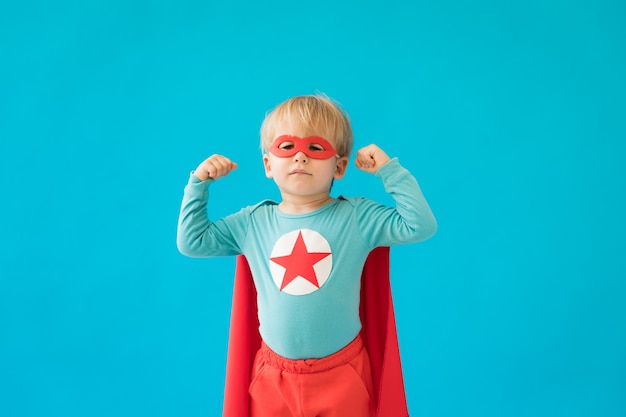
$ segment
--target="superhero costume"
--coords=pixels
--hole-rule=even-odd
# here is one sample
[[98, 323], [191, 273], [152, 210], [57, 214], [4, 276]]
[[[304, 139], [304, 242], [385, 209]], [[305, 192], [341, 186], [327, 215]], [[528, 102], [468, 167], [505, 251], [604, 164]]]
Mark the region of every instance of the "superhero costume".
[[201, 257], [245, 255], [249, 262], [258, 296], [259, 330], [264, 341], [275, 353], [290, 359], [322, 358], [338, 351], [352, 341], [362, 329], [359, 316], [361, 272], [366, 258], [374, 247], [399, 245], [427, 239], [436, 230], [436, 223], [414, 177], [400, 165], [397, 159], [393, 159], [377, 171], [376, 176], [381, 179], [386, 190], [396, 202], [396, 208], [386, 206], [365, 198], [338, 198], [311, 212], [300, 214], [283, 213], [275, 202], [267, 200], [212, 222], [207, 215], [211, 180], [200, 182], [192, 175], [186, 187], [181, 210], [178, 234], [178, 246], [180, 251], [188, 256]]
[[[363, 268], [360, 313], [363, 325], [361, 333], [370, 357], [372, 373], [374, 383], [377, 417], [407, 417], [408, 412], [404, 387], [389, 276], [389, 247], [378, 247], [370, 253]], [[256, 294], [248, 262], [244, 256], [237, 257], [229, 339], [223, 413], [223, 417], [248, 417], [248, 392], [251, 370], [255, 355], [261, 344], [257, 311]]]
[[[247, 416], [247, 410], [236, 409], [246, 402], [250, 367], [261, 340], [251, 336], [260, 332], [264, 342], [285, 358], [321, 358], [336, 352], [361, 333], [371, 358], [379, 417], [403, 417], [407, 415], [392, 307], [390, 299], [388, 258], [380, 262], [369, 262], [364, 271], [369, 272], [371, 265], [386, 265], [375, 280], [365, 279], [371, 274], [365, 273], [361, 286], [361, 271], [368, 253], [375, 257], [379, 247], [414, 242], [431, 237], [437, 225], [415, 179], [394, 158], [376, 172], [376, 176], [382, 179], [385, 189], [395, 200], [396, 208], [387, 207], [363, 198], [338, 198], [314, 212], [296, 215], [283, 214], [274, 202], [265, 201], [212, 223], [207, 216], [208, 186], [212, 181], [200, 182], [192, 175], [186, 188], [179, 221], [178, 247], [183, 254], [197, 257], [245, 255], [251, 264], [241, 265], [243, 257], [238, 259], [238, 270], [246, 271], [243, 279], [237, 279], [233, 310], [233, 331], [229, 348], [229, 368], [225, 402], [225, 416]], [[294, 140], [295, 148], [316, 145], [306, 138], [302, 141]], [[368, 290], [371, 281], [383, 287]], [[244, 341], [239, 339], [237, 328], [243, 331]], [[308, 265], [302, 265], [312, 257], [316, 259]], [[359, 315], [359, 311], [376, 313]], [[237, 372], [231, 371], [233, 366], [241, 369]], [[290, 145], [288, 137], [282, 145]], [[258, 290], [257, 296], [249, 288]], [[245, 391], [233, 394], [244, 387]]]

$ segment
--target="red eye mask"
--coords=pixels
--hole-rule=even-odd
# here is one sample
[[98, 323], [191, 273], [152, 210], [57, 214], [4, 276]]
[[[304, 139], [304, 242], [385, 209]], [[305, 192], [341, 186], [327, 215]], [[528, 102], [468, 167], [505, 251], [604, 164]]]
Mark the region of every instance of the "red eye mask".
[[317, 159], [326, 159], [337, 156], [338, 154], [331, 144], [326, 140], [320, 137], [312, 136], [304, 138], [300, 138], [296, 136], [284, 135], [277, 137], [269, 149], [269, 152], [276, 156], [281, 158], [290, 157], [296, 154], [300, 151], [312, 158]]

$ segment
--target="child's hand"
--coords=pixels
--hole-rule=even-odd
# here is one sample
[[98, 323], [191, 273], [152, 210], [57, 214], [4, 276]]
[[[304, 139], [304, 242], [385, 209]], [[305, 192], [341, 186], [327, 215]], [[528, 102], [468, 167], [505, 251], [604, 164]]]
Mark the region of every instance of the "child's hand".
[[376, 145], [372, 144], [367, 146], [366, 146], [357, 151], [355, 163], [356, 163], [357, 168], [369, 173], [374, 173], [381, 167], [387, 163], [390, 159], [388, 155]]
[[230, 160], [230, 159], [221, 155], [214, 154], [201, 163], [193, 173], [201, 182], [210, 178], [215, 180], [229, 174], [232, 170], [236, 169], [238, 165]]

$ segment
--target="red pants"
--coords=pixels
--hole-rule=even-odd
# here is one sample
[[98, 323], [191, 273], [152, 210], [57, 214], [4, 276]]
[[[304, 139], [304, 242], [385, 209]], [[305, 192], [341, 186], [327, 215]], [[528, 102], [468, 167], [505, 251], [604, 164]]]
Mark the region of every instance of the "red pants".
[[271, 350], [263, 343], [256, 356], [249, 390], [250, 396], [250, 417], [370, 417], [374, 415], [373, 388], [369, 358], [359, 335], [355, 340], [338, 352], [320, 359], [292, 360], [280, 356]]

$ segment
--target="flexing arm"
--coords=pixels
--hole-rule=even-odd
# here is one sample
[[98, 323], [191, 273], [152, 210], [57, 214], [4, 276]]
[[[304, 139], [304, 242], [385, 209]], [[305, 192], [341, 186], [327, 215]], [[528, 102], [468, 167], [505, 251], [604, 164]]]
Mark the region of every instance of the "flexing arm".
[[[201, 257], [234, 255], [239, 253], [232, 225], [237, 223], [223, 219], [213, 222], [209, 219], [207, 211], [209, 192], [209, 184], [229, 173], [238, 166], [223, 155], [213, 155], [202, 162], [194, 172], [185, 188], [179, 217], [177, 235], [177, 246], [180, 252], [190, 257]], [[235, 219], [236, 214], [230, 218]]]
[[359, 216], [360, 229], [373, 246], [384, 246], [415, 242], [427, 239], [433, 235], [438, 227], [431, 209], [426, 201], [416, 180], [406, 169], [401, 166], [396, 158], [391, 159], [382, 149], [375, 145], [368, 145], [357, 152], [356, 164], [359, 169], [373, 174], [382, 179], [385, 191], [391, 195], [396, 204], [395, 208], [383, 206], [370, 201], [364, 201]]

